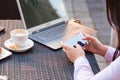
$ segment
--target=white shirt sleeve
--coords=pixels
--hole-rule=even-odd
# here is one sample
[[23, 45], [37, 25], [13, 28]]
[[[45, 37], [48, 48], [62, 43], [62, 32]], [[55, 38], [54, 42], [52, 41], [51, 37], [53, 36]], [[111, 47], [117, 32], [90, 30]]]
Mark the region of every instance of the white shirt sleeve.
[[[103, 70], [98, 73], [95, 75], [94, 75], [90, 66], [89, 63], [85, 57], [78, 58], [74, 63], [74, 68], [75, 66], [74, 73], [74, 80], [120, 80], [120, 68], [119, 70], [120, 64], [120, 55], [115, 61], [111, 62], [111, 64]], [[105, 56], [105, 57], [108, 61], [112, 61], [112, 59], [115, 49], [110, 47], [109, 48]], [[113, 49], [113, 53], [111, 53], [112, 51]]]
[[112, 47], [109, 46], [107, 51], [104, 57], [108, 62], [111, 62], [113, 58], [114, 53], [116, 49]]
[[78, 58], [76, 61], [75, 59], [74, 66], [74, 80], [90, 80], [94, 75], [88, 61], [85, 57], [82, 57]]

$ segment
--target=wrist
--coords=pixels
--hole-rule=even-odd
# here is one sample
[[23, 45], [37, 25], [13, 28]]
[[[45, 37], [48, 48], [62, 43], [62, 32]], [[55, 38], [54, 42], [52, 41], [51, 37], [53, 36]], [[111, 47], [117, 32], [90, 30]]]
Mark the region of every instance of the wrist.
[[101, 56], [105, 56], [106, 53], [108, 49], [108, 46], [105, 45], [101, 46], [100, 52], [101, 50], [100, 54]]
[[75, 62], [77, 59], [85, 57], [86, 56], [79, 56], [75, 58], [73, 62]]
[[80, 56], [82, 57], [77, 57], [79, 58], [75, 59], [74, 63], [78, 62], [81, 58], [82, 59], [87, 58], [84, 56]]

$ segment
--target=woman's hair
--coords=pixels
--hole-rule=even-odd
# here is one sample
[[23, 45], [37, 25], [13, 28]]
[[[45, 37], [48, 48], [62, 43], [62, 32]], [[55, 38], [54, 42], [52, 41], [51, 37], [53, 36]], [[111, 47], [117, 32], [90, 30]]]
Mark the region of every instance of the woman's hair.
[[106, 0], [107, 12], [107, 17], [109, 22], [113, 29], [117, 31], [118, 37], [118, 44], [117, 49], [119, 49], [120, 51], [120, 0]]

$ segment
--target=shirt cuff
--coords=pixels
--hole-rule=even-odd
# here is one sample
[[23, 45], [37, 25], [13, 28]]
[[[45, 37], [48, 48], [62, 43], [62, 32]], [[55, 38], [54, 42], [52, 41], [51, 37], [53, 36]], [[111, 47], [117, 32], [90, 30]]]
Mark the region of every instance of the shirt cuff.
[[77, 59], [76, 59], [74, 63], [74, 68], [76, 65], [76, 67], [80, 65], [81, 64], [89, 64], [88, 59], [87, 61], [86, 57], [81, 57]]
[[111, 62], [113, 58], [114, 53], [116, 49], [112, 47], [109, 46], [107, 51], [104, 57], [108, 62]]

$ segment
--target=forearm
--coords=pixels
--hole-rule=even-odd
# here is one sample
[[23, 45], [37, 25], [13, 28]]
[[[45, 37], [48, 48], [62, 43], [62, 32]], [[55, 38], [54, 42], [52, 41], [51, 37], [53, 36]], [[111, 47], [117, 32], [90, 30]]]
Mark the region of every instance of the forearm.
[[119, 70], [120, 62], [120, 57], [119, 57], [107, 67], [103, 70], [95, 75], [94, 75], [88, 62], [86, 58], [84, 57], [77, 59], [74, 64], [75, 69], [74, 72], [74, 80], [119, 80], [120, 78], [119, 73], [120, 75], [120, 68]]
[[120, 68], [119, 70], [120, 64], [120, 57], [119, 57], [114, 61], [107, 67], [103, 70], [97, 74], [92, 78], [90, 79], [93, 80], [120, 80]]
[[104, 45], [100, 46], [100, 48], [98, 54], [102, 56], [106, 56], [105, 55], [108, 49], [108, 46], [107, 45]]
[[82, 58], [78, 58], [74, 63], [74, 68], [75, 66], [74, 71], [74, 80], [90, 80], [94, 75], [88, 61], [85, 57], [80, 57]]

